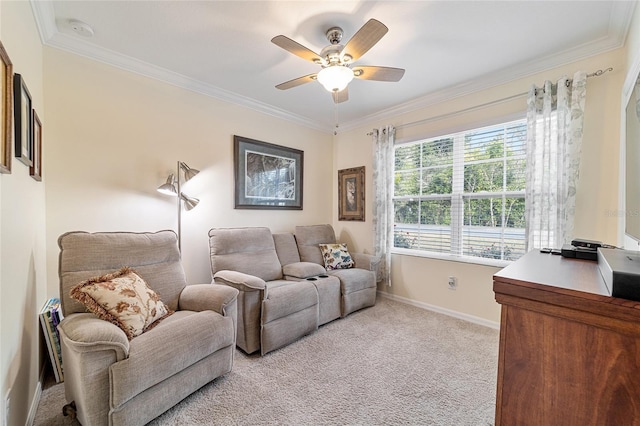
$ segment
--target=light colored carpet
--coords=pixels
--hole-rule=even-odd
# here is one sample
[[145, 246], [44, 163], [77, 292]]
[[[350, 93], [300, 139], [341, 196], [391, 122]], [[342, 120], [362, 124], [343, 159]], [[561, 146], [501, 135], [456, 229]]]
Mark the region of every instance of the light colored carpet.
[[[377, 304], [321, 327], [317, 332], [264, 357], [248, 356], [237, 349], [232, 372], [205, 386], [153, 421], [150, 425], [453, 425], [492, 425], [494, 421], [497, 371], [498, 331], [387, 299], [378, 296]], [[34, 425], [68, 425], [77, 424], [62, 416], [61, 407], [65, 404], [63, 385], [53, 385], [44, 389]]]

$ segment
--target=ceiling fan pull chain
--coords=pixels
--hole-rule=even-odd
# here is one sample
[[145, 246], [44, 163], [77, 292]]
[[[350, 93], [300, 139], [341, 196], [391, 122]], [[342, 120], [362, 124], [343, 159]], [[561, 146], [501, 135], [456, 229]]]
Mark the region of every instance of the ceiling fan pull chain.
[[334, 103], [334, 118], [335, 124], [334, 135], [337, 135], [339, 126], [338, 117], [338, 103]]

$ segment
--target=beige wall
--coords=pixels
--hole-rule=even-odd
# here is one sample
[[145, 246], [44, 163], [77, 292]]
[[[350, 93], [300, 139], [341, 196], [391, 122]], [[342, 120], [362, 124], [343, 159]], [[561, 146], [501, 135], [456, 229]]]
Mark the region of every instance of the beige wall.
[[[1, 339], [0, 386], [2, 422], [5, 418], [4, 407], [5, 396], [10, 395], [9, 424], [25, 424], [29, 412], [33, 410], [34, 395], [38, 392], [38, 385], [41, 361], [40, 333], [37, 313], [46, 300], [45, 229], [45, 183], [33, 180], [29, 175], [29, 167], [13, 158], [11, 174], [0, 175], [0, 263], [2, 267], [0, 274], [0, 331]], [[32, 96], [33, 104], [42, 122], [47, 125], [43, 99], [43, 79], [42, 49], [29, 2], [0, 2], [1, 40], [14, 66], [14, 72], [22, 75]], [[46, 130], [42, 141], [46, 147]]]
[[[47, 118], [48, 152], [43, 166], [47, 179], [47, 235], [49, 294], [57, 294], [57, 239], [62, 233], [73, 230], [96, 231], [177, 229], [176, 198], [161, 195], [156, 189], [176, 167], [176, 161], [180, 160], [202, 172], [182, 187], [184, 192], [201, 200], [197, 208], [182, 214], [182, 240], [184, 264], [189, 282], [211, 282], [207, 231], [213, 227], [245, 226], [268, 226], [274, 231], [292, 231], [296, 224], [331, 223], [331, 193], [326, 191], [326, 177], [333, 174], [332, 161], [325, 161], [332, 142], [331, 135], [306, 128], [266, 115], [52, 48], [45, 48], [45, 92], [49, 114]], [[303, 211], [253, 210], [234, 210], [233, 205], [233, 134], [304, 150], [304, 207]]]
[[[633, 18], [625, 48], [626, 59], [624, 72], [626, 76], [625, 85], [626, 92], [623, 92], [621, 108], [627, 107], [625, 103], [628, 99], [633, 86], [633, 82], [640, 71], [640, 2], [638, 2], [634, 13]], [[619, 236], [619, 241], [623, 242], [625, 248], [631, 250], [640, 250], [640, 244], [636, 241], [624, 235], [625, 223], [625, 215], [620, 215]], [[621, 166], [619, 175], [620, 183], [619, 187], [620, 211], [627, 211], [624, 204], [625, 182], [624, 174], [625, 156], [624, 149], [621, 149], [621, 153], [620, 162]], [[620, 141], [623, 148], [626, 140], [623, 132]], [[621, 120], [621, 126], [624, 130], [626, 123]]]
[[[564, 74], [571, 76], [580, 69], [590, 72], [612, 66], [615, 70], [601, 77], [588, 79], [585, 126], [575, 229], [575, 236], [617, 244], [617, 217], [606, 214], [618, 207], [618, 183], [617, 179], [618, 159], [620, 96], [624, 73], [624, 49], [618, 49], [604, 54], [514, 81], [476, 93], [444, 102], [414, 112], [396, 116], [339, 134], [335, 138], [334, 152], [336, 169], [366, 165], [366, 200], [372, 200], [371, 182], [372, 148], [371, 138], [365, 134], [375, 127], [391, 124], [397, 127], [396, 139], [400, 141], [439, 135], [458, 130], [491, 124], [504, 119], [514, 119], [516, 114], [524, 117], [526, 106], [524, 97], [476, 109], [475, 107], [526, 92], [533, 83], [540, 85], [546, 79], [556, 80]], [[499, 321], [500, 307], [495, 303], [492, 288], [492, 275], [500, 268], [395, 254], [392, 258], [392, 287], [380, 289], [392, 295], [474, 317], [484, 321]], [[334, 221], [337, 231], [355, 243], [357, 248], [364, 251], [372, 251], [371, 222], [371, 209], [368, 205], [366, 223], [338, 222], [334, 207]], [[458, 288], [454, 292], [448, 289], [447, 279], [452, 275], [458, 277]], [[472, 111], [433, 120], [428, 119], [468, 109]], [[410, 125], [417, 122], [424, 124]]]

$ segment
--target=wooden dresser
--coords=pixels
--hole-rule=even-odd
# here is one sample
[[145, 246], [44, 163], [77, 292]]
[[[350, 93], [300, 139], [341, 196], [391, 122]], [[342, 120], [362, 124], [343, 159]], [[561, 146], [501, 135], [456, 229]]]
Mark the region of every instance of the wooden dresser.
[[495, 300], [502, 305], [496, 407], [496, 425], [572, 426], [599, 425], [640, 425], [640, 302], [610, 297], [595, 261], [572, 259], [533, 251], [494, 275]]

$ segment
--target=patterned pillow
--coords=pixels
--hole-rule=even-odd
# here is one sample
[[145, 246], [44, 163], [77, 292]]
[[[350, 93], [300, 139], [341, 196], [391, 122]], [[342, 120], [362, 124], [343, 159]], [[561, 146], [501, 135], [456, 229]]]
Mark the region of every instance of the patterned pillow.
[[326, 270], [347, 269], [355, 267], [355, 263], [348, 251], [346, 244], [342, 243], [343, 244], [319, 244]]
[[129, 267], [125, 267], [116, 272], [86, 280], [73, 287], [70, 292], [70, 296], [85, 305], [87, 309], [102, 319], [110, 322], [121, 328], [126, 334], [129, 340], [141, 334], [155, 326], [163, 319], [173, 313], [160, 299], [159, 297], [134, 270]]

